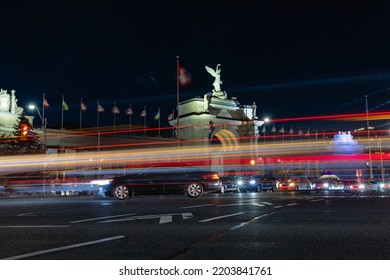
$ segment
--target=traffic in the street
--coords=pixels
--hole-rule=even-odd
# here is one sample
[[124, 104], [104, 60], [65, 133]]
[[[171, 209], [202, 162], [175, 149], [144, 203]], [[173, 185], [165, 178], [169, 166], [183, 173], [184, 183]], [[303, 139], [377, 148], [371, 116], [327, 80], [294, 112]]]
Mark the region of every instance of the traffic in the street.
[[341, 259], [384, 259], [390, 254], [388, 233], [390, 221], [390, 197], [378, 194], [369, 195], [338, 192], [293, 191], [249, 192], [210, 193], [196, 199], [189, 199], [184, 194], [162, 195], [147, 195], [137, 196], [127, 200], [119, 200], [93, 195], [86, 196], [34, 197], [7, 197], [2, 199], [0, 206], [0, 229], [1, 259], [69, 260], [82, 259], [98, 260], [111, 259], [165, 259], [169, 260], [182, 259], [266, 259], [270, 260]]

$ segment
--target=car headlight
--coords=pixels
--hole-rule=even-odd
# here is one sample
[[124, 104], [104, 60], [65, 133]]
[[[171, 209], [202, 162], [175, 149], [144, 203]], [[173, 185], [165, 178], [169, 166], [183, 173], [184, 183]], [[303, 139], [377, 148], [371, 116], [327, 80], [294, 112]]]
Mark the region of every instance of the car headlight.
[[94, 180], [90, 181], [91, 186], [92, 185], [103, 186], [110, 184], [110, 182], [113, 180], [107, 179], [97, 179], [99, 180]]
[[291, 187], [295, 186], [295, 184], [296, 183], [292, 182], [290, 183], [289, 184], [290, 188]]
[[242, 186], [244, 184], [243, 180], [237, 180], [236, 184], [240, 186]]
[[363, 184], [359, 184], [358, 188], [360, 189], [364, 189], [365, 187], [365, 185]]
[[324, 187], [326, 188], [330, 186], [329, 185], [328, 183], [324, 183], [323, 186]]
[[248, 182], [252, 185], [256, 184], [256, 181], [253, 179]]

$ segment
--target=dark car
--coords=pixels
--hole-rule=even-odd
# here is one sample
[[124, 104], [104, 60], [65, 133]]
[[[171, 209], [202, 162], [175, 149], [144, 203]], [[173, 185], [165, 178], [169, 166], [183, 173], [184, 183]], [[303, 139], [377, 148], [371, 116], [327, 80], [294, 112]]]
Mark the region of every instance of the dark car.
[[262, 191], [271, 191], [273, 192], [277, 190], [277, 180], [274, 176], [270, 175], [263, 175], [263, 176], [259, 178], [259, 187], [261, 190]]
[[223, 187], [220, 192], [238, 191], [236, 192], [259, 192], [262, 190], [261, 189], [258, 176], [252, 175], [235, 175], [231, 176], [226, 176], [221, 178], [222, 183]]
[[139, 172], [133, 174], [112, 178], [107, 185], [101, 186], [99, 193], [105, 196], [109, 196], [114, 197], [119, 200], [125, 200], [139, 194], [157, 194], [184, 193], [191, 198], [197, 198], [201, 196], [206, 192], [215, 192], [221, 190], [222, 185], [217, 172], [210, 171], [186, 164], [177, 164], [173, 165], [153, 165]]

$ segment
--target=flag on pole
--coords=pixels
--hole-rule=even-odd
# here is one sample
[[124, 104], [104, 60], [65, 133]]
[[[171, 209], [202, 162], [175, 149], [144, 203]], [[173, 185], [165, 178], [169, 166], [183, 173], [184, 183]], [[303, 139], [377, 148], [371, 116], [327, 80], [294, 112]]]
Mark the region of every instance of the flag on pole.
[[47, 100], [43, 94], [43, 104], [44, 108], [48, 108], [50, 106]]
[[115, 105], [114, 106], [112, 109], [112, 113], [115, 114], [119, 114], [120, 112], [119, 108]]
[[167, 120], [169, 121], [173, 120], [174, 115], [173, 117], [173, 111], [169, 116], [168, 114]]
[[192, 75], [185, 69], [179, 64], [178, 65], [178, 79], [181, 86], [185, 87], [190, 85], [192, 81]]
[[141, 114], [141, 117], [146, 117], [147, 113], [146, 114], [146, 109], [145, 109], [141, 112], [140, 116]]
[[291, 134], [295, 133], [294, 132], [293, 128], [291, 127], [290, 131], [288, 132]]
[[99, 103], [97, 107], [97, 112], [100, 112], [98, 113], [103, 112], [104, 112], [104, 109]]
[[133, 115], [133, 111], [131, 107], [129, 107], [125, 112], [126, 115]]
[[285, 133], [285, 130], [283, 126], [282, 127], [279, 131], [281, 133]]
[[86, 106], [83, 102], [82, 99], [80, 105], [81, 111], [86, 112], [87, 111], [87, 107]]
[[62, 103], [63, 110], [67, 111], [68, 109], [69, 111], [69, 108], [66, 102], [63, 100]]
[[159, 107], [158, 111], [154, 117], [155, 120], [159, 120], [160, 118], [160, 109]]

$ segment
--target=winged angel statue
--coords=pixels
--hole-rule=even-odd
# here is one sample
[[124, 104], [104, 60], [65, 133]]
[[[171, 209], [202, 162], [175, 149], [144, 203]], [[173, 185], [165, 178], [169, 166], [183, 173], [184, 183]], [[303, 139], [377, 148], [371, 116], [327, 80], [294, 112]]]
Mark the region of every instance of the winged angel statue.
[[205, 68], [209, 74], [210, 73], [214, 78], [215, 76], [215, 80], [213, 84], [214, 88], [214, 92], [221, 92], [221, 87], [219, 86], [223, 83], [222, 82], [220, 78], [221, 68], [220, 69], [221, 64], [217, 64], [216, 69], [217, 70], [212, 69], [211, 67], [205, 66]]

